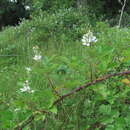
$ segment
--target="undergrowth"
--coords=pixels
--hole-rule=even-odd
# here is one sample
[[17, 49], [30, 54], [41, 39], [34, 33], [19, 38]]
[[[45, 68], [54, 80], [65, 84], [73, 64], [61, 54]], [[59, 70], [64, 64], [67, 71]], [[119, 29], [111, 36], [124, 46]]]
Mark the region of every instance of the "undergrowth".
[[[88, 15], [72, 8], [68, 9], [60, 10], [52, 14], [42, 12], [39, 16], [32, 18], [32, 21], [25, 20], [18, 26], [5, 28], [4, 31], [0, 32], [0, 87], [0, 128], [10, 130], [21, 124], [19, 123], [24, 123], [29, 116], [37, 112], [37, 113], [33, 120], [24, 126], [24, 130], [40, 130], [44, 129], [49, 130], [67, 130], [71, 129], [76, 130], [82, 130], [86, 129], [91, 130], [95, 129], [96, 130], [100, 129], [109, 130], [126, 130], [130, 129], [130, 120], [129, 116], [130, 112], [129, 99], [130, 92], [129, 83], [129, 76], [119, 77], [114, 77], [103, 82], [89, 87], [73, 95], [54, 106], [53, 103], [61, 96], [84, 84], [84, 83], [92, 81], [107, 74], [116, 73], [125, 70], [129, 70], [130, 56], [130, 28], [125, 28], [109, 27], [107, 23], [99, 22], [95, 23], [95, 27], [91, 25], [91, 21]], [[98, 41], [90, 46], [83, 46], [81, 40], [83, 35], [87, 33], [90, 29], [96, 37]], [[34, 48], [36, 48], [40, 55], [39, 59], [35, 61], [35, 53]], [[29, 86], [28, 92], [23, 90], [23, 85]], [[42, 111], [46, 111], [46, 113], [42, 113]]]

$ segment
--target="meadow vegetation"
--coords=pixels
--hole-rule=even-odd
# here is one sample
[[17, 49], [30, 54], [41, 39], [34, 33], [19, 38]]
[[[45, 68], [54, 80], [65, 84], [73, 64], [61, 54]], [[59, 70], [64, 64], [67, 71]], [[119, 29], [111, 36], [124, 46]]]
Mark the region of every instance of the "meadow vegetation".
[[[80, 91], [76, 92], [60, 101], [56, 102], [59, 99], [64, 95], [85, 84], [96, 80], [109, 74], [129, 71], [130, 67], [130, 28], [128, 27], [119, 28], [118, 26], [111, 26], [106, 22], [102, 22], [93, 15], [86, 12], [82, 9], [76, 9], [72, 7], [65, 9], [58, 9], [53, 12], [43, 11], [35, 12], [30, 20], [23, 20], [18, 26], [12, 27], [5, 27], [0, 33], [0, 129], [3, 130], [44, 130], [42, 129], [49, 130], [130, 130], [130, 79], [129, 75], [118, 76], [114, 76], [86, 88]], [[83, 43], [83, 38], [87, 37], [89, 32], [94, 37], [93, 41], [90, 40], [89, 44]]]

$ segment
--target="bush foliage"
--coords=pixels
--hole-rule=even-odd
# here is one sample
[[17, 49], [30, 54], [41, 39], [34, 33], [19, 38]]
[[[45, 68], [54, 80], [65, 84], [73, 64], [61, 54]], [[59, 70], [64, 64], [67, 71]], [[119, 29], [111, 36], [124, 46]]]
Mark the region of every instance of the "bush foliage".
[[[106, 22], [96, 22], [96, 16], [89, 14], [89, 11], [84, 12], [84, 9], [76, 9], [71, 7], [67, 9], [63, 8], [60, 8], [52, 12], [38, 10], [38, 16], [32, 16], [32, 20], [23, 20], [18, 27], [6, 27], [0, 34], [0, 59], [1, 57], [0, 67], [0, 129], [23, 129], [27, 130], [32, 129], [42, 130], [40, 129], [54, 130], [63, 129], [67, 130], [72, 129], [91, 130], [95, 129], [114, 130], [126, 130], [130, 129], [130, 125], [129, 114], [130, 110], [129, 103], [130, 88], [129, 86], [130, 82], [129, 75], [113, 77], [89, 87], [66, 98], [62, 101], [56, 104], [54, 104], [61, 96], [70, 92], [88, 82], [104, 77], [104, 75], [116, 73], [129, 70], [130, 56], [130, 29], [126, 28], [110, 27]], [[97, 42], [93, 43], [89, 46], [84, 46], [81, 40], [84, 34], [86, 34], [93, 31], [93, 35], [97, 38]], [[60, 2], [58, 2], [58, 6], [55, 8], [59, 7]], [[38, 3], [34, 5], [37, 7]]]

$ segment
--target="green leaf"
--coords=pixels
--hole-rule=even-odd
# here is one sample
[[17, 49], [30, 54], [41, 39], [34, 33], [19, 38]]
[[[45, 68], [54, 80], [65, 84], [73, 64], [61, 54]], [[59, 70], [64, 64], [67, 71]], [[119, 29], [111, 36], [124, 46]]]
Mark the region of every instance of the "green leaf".
[[114, 125], [109, 125], [104, 129], [107, 130], [115, 130], [115, 129]]
[[35, 121], [39, 121], [40, 120], [44, 121], [44, 120], [46, 116], [41, 114], [39, 116], [38, 114], [35, 118]]
[[119, 117], [120, 114], [118, 110], [112, 110], [111, 113], [112, 117], [115, 118]]
[[129, 112], [125, 118], [124, 118], [126, 122], [127, 125], [130, 125], [130, 115]]
[[103, 117], [103, 119], [101, 121], [102, 124], [106, 125], [113, 122], [114, 120], [112, 117], [108, 116], [107, 117]]
[[126, 124], [125, 121], [124, 117], [118, 117], [115, 121], [115, 126], [117, 129], [118, 130], [124, 130]]
[[103, 105], [105, 104], [101, 105], [99, 108], [99, 111], [100, 113], [109, 115], [111, 112], [111, 106], [109, 105]]
[[13, 118], [13, 113], [12, 112], [8, 110], [3, 110], [5, 111], [1, 111], [0, 114], [0, 120], [12, 120]]
[[104, 84], [97, 84], [99, 85], [95, 85], [91, 88], [97, 93], [100, 94], [100, 99], [107, 99], [107, 98], [110, 93], [110, 91], [108, 90], [106, 85]]
[[40, 107], [46, 109], [50, 108], [52, 105], [54, 101], [54, 96], [50, 89], [47, 89], [43, 90], [39, 90], [39, 91], [34, 93], [34, 95], [33, 100], [34, 98], [33, 102], [36, 103], [37, 102], [38, 107]]
[[53, 113], [56, 114], [57, 114], [57, 109], [54, 105], [54, 107], [49, 110]]

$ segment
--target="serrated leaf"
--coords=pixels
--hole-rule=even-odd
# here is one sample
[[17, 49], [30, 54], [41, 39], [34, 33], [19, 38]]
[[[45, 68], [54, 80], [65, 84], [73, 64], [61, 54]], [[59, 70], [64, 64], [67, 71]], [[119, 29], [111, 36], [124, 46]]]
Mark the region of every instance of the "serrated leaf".
[[105, 104], [101, 105], [99, 108], [99, 111], [100, 113], [109, 115], [111, 112], [111, 106], [109, 105], [103, 105]]
[[57, 114], [57, 109], [58, 108], [54, 107], [50, 109], [51, 112], [55, 114]]
[[102, 118], [101, 123], [105, 125], [113, 122], [115, 120], [113, 118], [108, 116], [109, 117], [103, 117], [103, 120]]

